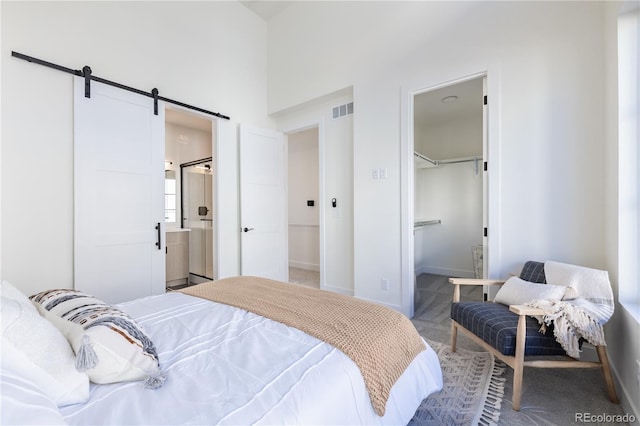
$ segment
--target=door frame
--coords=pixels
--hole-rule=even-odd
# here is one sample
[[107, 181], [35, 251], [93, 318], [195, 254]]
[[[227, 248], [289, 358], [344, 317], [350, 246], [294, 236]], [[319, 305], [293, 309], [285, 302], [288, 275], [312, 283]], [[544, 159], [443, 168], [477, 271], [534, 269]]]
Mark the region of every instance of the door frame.
[[[326, 263], [325, 265], [326, 253], [325, 224], [326, 212], [325, 163], [324, 123], [324, 118], [316, 121], [311, 121], [302, 125], [287, 129], [282, 131], [285, 136], [285, 144], [287, 159], [288, 157], [289, 142], [288, 137], [291, 133], [296, 133], [314, 128], [318, 128], [318, 160], [319, 200], [318, 204], [319, 210], [319, 261], [320, 283], [320, 289], [326, 289]], [[288, 185], [287, 190], [286, 199], [289, 199]], [[288, 242], [288, 225], [286, 230]]]
[[485, 239], [484, 277], [493, 278], [500, 273], [499, 261], [500, 257], [499, 187], [498, 110], [499, 92], [497, 72], [486, 70], [485, 71], [470, 73], [466, 75], [427, 81], [421, 81], [402, 87], [401, 92], [401, 281], [402, 288], [401, 301], [402, 312], [412, 319], [414, 313], [414, 287], [415, 283], [414, 248], [414, 190], [415, 186], [414, 147], [414, 97], [420, 94], [478, 78], [484, 78], [485, 92], [489, 100], [483, 111], [483, 153], [487, 168], [485, 172], [486, 184], [483, 184], [483, 224], [489, 230]]

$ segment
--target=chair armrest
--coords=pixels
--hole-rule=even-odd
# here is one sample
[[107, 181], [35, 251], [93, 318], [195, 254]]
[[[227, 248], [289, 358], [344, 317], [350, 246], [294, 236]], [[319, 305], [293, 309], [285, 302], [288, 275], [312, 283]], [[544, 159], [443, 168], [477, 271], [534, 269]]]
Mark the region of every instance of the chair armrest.
[[504, 284], [504, 280], [483, 279], [463, 278], [449, 278], [449, 282], [455, 286], [453, 296], [453, 303], [458, 303], [460, 299], [460, 285], [472, 285], [476, 286], [481, 285], [500, 285]]
[[544, 315], [544, 311], [542, 309], [525, 305], [510, 305], [509, 308], [510, 311], [516, 314], [521, 315], [531, 316]]

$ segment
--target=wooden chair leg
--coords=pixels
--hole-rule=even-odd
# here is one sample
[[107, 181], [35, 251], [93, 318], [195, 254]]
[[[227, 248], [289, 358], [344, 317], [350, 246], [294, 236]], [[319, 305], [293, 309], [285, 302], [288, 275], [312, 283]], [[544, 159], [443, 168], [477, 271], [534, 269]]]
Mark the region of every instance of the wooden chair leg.
[[526, 338], [526, 316], [520, 314], [517, 328], [514, 370], [512, 404], [512, 408], [516, 411], [520, 411], [523, 378], [525, 346]]
[[456, 322], [452, 320], [451, 325], [451, 352], [455, 352], [456, 350], [456, 346], [458, 338], [458, 327], [456, 327]]
[[611, 372], [607, 354], [605, 346], [596, 346], [597, 353], [601, 364], [601, 367], [605, 382], [606, 389], [611, 402], [618, 404], [619, 402], [613, 379]]

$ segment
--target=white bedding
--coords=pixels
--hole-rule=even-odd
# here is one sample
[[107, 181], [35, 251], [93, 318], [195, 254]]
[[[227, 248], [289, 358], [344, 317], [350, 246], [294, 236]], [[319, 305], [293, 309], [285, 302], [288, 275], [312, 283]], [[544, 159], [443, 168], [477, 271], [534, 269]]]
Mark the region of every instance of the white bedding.
[[162, 388], [155, 390], [145, 389], [140, 381], [105, 385], [91, 385], [91, 397], [87, 403], [60, 408], [60, 413], [69, 424], [387, 424], [406, 424], [412, 417], [420, 402], [430, 394], [442, 388], [442, 374], [437, 356], [429, 346], [418, 355], [393, 387], [383, 418], [374, 412], [360, 372], [352, 360], [335, 348], [298, 330], [239, 309], [178, 293], [169, 293], [117, 305], [142, 325], [156, 345], [162, 369], [166, 372], [167, 380]]

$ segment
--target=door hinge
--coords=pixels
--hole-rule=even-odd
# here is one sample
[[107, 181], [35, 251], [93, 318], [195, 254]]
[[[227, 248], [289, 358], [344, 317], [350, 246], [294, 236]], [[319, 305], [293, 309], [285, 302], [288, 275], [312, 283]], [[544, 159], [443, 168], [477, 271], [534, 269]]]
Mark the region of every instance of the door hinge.
[[484, 227], [483, 233], [484, 237], [487, 237], [488, 235], [488, 228], [486, 227]]
[[488, 162], [485, 161], [483, 165], [484, 172], [485, 171], [489, 170], [488, 169]]
[[483, 100], [483, 104], [486, 105], [488, 104], [488, 99], [487, 95], [484, 95]]

